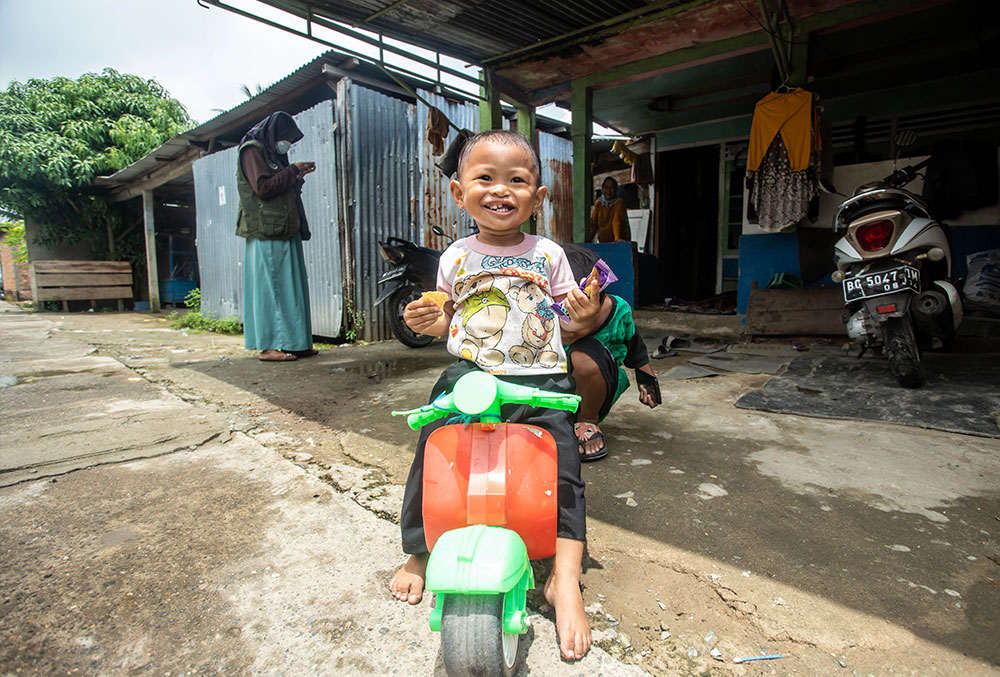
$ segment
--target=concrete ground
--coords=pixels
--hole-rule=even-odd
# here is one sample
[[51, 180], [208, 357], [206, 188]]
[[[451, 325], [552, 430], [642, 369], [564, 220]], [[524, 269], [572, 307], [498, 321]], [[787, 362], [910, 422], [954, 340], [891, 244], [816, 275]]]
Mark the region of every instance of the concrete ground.
[[[0, 325], [0, 674], [427, 674], [443, 672], [438, 637], [427, 629], [427, 601], [413, 609], [390, 598], [384, 585], [402, 559], [395, 522], [416, 435], [388, 411], [421, 405], [448, 357], [440, 343], [415, 351], [395, 343], [323, 349], [319, 356], [290, 363], [260, 363], [237, 338], [171, 331], [160, 316], [135, 313], [30, 314], [2, 303]], [[606, 460], [585, 465], [589, 523], [584, 596], [595, 630], [596, 649], [578, 665], [559, 661], [551, 611], [535, 593], [525, 674], [873, 674], [1000, 674], [1000, 440], [881, 423], [819, 419], [736, 409], [732, 403], [773, 376], [728, 372], [710, 378], [663, 382], [664, 406], [648, 411], [629, 390], [604, 425], [612, 451]], [[682, 353], [654, 363], [661, 373], [696, 356]], [[784, 658], [737, 664], [732, 659], [764, 653]]]

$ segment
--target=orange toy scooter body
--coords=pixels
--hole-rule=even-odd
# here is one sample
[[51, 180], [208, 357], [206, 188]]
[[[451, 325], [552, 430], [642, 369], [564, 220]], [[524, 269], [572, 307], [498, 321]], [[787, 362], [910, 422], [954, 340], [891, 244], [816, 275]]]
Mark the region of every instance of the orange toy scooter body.
[[524, 541], [530, 559], [538, 559], [553, 556], [555, 549], [558, 497], [556, 444], [550, 433], [539, 427], [521, 424], [474, 423], [467, 425], [446, 425], [431, 434], [424, 448], [423, 515], [426, 544], [431, 551], [442, 533], [474, 524], [506, 527], [516, 532]]

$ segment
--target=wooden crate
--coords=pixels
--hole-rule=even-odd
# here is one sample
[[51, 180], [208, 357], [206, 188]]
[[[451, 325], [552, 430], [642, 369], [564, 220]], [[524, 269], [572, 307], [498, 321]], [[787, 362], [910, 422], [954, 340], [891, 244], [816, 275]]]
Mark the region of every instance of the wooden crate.
[[745, 333], [751, 335], [846, 335], [845, 319], [847, 315], [841, 287], [833, 286], [781, 289], [751, 290], [747, 308]]
[[129, 299], [133, 298], [131, 265], [127, 262], [113, 261], [77, 261], [45, 260], [32, 262], [30, 266], [33, 300], [36, 308], [40, 309], [44, 301], [61, 301], [64, 312], [68, 309], [68, 300], [90, 300], [92, 308], [98, 299], [119, 299], [119, 311], [124, 307], [120, 299]]

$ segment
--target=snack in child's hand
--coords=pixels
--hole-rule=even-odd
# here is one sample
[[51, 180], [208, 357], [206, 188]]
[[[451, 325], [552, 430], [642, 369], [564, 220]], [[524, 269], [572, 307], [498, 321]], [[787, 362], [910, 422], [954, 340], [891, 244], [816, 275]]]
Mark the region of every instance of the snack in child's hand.
[[442, 312], [444, 307], [450, 296], [445, 292], [433, 291], [423, 292], [419, 300], [433, 302]]
[[[587, 295], [591, 283], [596, 280], [599, 285], [599, 291], [602, 291], [618, 279], [607, 264], [603, 260], [599, 259], [588, 276], [580, 284], [579, 288]], [[565, 301], [560, 301], [550, 304], [554, 311], [563, 319], [568, 321], [569, 315], [566, 309]]]

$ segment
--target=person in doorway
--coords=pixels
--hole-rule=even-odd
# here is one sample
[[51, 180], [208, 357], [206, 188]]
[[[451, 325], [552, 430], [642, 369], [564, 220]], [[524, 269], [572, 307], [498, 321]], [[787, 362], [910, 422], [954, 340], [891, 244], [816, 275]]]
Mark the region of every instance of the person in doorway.
[[[556, 392], [574, 392], [552, 301], [565, 299], [571, 327], [586, 332], [597, 313], [597, 282], [586, 295], [577, 287], [562, 249], [551, 240], [522, 232], [520, 227], [540, 206], [547, 191], [540, 181], [540, 164], [533, 148], [520, 133], [493, 129], [471, 137], [459, 155], [458, 179], [449, 184], [453, 199], [479, 226], [478, 233], [454, 242], [440, 258], [437, 289], [449, 297], [442, 308], [430, 300], [413, 300], [404, 311], [404, 320], [413, 331], [434, 336], [448, 336], [448, 350], [460, 359], [445, 370], [432, 391], [430, 402], [453, 386], [460, 376], [477, 369], [489, 372], [506, 381]], [[552, 573], [544, 586], [544, 596], [555, 610], [560, 650], [566, 660], [580, 659], [590, 650], [591, 632], [580, 589], [585, 533], [584, 483], [580, 475], [580, 461], [569, 412], [553, 409], [511, 405], [503, 408], [504, 421], [536, 425], [549, 431], [557, 442], [558, 492], [557, 535]], [[446, 422], [442, 418], [422, 429], [404, 495], [400, 521], [403, 549], [410, 557], [388, 584], [395, 598], [417, 605], [422, 598], [428, 554], [422, 517], [424, 445], [432, 432]]]
[[[578, 440], [581, 461], [588, 462], [607, 457], [608, 449], [599, 424], [606, 417], [613, 405], [630, 385], [624, 366], [636, 371], [639, 401], [652, 409], [659, 404], [658, 386], [655, 373], [650, 365], [646, 347], [634, 323], [631, 309], [626, 301], [619, 297], [602, 291], [600, 295], [600, 307], [595, 323], [595, 330], [587, 334], [564, 328], [562, 334], [578, 394], [581, 398], [574, 431]], [[575, 278], [583, 281], [591, 272], [600, 258], [594, 251], [581, 245], [562, 244]]]
[[316, 170], [313, 162], [289, 162], [287, 154], [292, 145], [304, 137], [289, 113], [275, 112], [256, 125], [242, 138], [238, 151], [237, 182], [239, 201], [236, 235], [245, 238], [243, 304], [245, 347], [249, 350], [260, 350], [259, 360], [283, 362], [318, 354], [313, 348], [307, 279], [302, 244], [310, 235], [301, 197], [304, 176]]
[[601, 193], [594, 205], [591, 216], [590, 226], [587, 231], [586, 242], [592, 242], [595, 234], [600, 243], [607, 243], [631, 240], [630, 229], [623, 199], [618, 196], [618, 183], [610, 176], [604, 179]]

